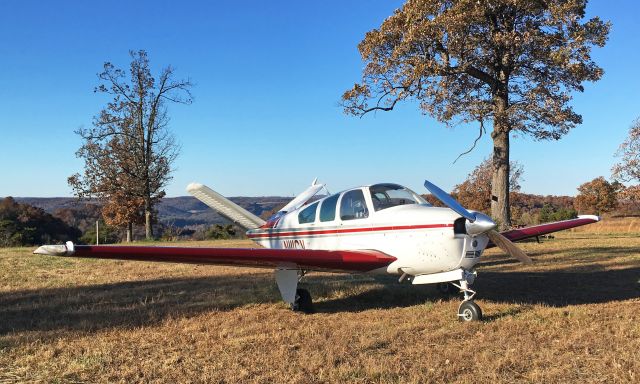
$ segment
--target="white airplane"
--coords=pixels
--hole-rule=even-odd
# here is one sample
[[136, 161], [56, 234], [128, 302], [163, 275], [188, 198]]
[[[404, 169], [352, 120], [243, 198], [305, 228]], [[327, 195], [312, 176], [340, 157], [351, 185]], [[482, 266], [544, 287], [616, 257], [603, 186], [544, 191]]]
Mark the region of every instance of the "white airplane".
[[467, 210], [445, 192], [427, 180], [424, 186], [449, 208], [434, 207], [413, 191], [397, 184], [383, 183], [350, 189], [312, 201], [325, 186], [314, 181], [311, 186], [299, 195], [266, 222], [202, 184], [191, 183], [186, 190], [225, 217], [247, 230], [246, 236], [265, 248], [206, 248], [139, 246], [100, 246], [78, 245], [68, 242], [64, 245], [42, 245], [34, 253], [44, 255], [207, 264], [236, 265], [274, 268], [276, 281], [283, 300], [294, 310], [308, 313], [313, 311], [312, 299], [308, 291], [297, 286], [301, 278], [310, 271], [356, 272], [390, 274], [399, 276], [399, 281], [408, 280], [415, 284], [437, 284], [443, 290], [452, 285], [458, 288], [464, 297], [458, 311], [458, 318], [462, 321], [482, 320], [482, 310], [473, 300], [475, 293], [470, 287], [476, 278], [474, 267], [480, 260], [484, 250], [495, 245], [524, 264], [531, 263], [531, 259], [511, 242], [600, 221], [598, 216], [580, 216], [574, 219], [507, 231], [502, 233], [497, 232], [495, 222], [485, 214]]

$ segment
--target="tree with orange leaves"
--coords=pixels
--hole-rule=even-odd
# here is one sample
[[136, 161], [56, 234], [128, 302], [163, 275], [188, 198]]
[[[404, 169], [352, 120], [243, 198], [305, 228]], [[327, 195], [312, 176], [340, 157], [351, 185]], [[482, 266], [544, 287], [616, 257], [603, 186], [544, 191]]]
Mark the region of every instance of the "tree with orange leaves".
[[117, 227], [126, 229], [126, 241], [129, 242], [132, 240], [134, 224], [144, 224], [145, 219], [144, 210], [144, 201], [141, 197], [129, 196], [122, 191], [117, 191], [111, 195], [102, 208], [102, 215], [106, 224]]
[[483, 122], [491, 121], [493, 126], [490, 136], [493, 143], [491, 202], [492, 216], [507, 228], [510, 224], [509, 170], [510, 138], [514, 134], [530, 136], [538, 140], [558, 140], [582, 121], [582, 117], [571, 108], [572, 92], [583, 92], [583, 82], [599, 80], [604, 72], [592, 59], [591, 51], [594, 46], [604, 46], [611, 26], [597, 17], [585, 19], [586, 0], [408, 0], [377, 28], [366, 33], [358, 48], [365, 64], [361, 81], [343, 94], [342, 101], [346, 113], [361, 116], [371, 112], [393, 110], [399, 102], [408, 101], [418, 105], [422, 112], [448, 125], [478, 122], [480, 127], [477, 142], [485, 132]]
[[600, 176], [589, 182], [585, 183], [578, 187], [579, 194], [577, 196], [574, 203], [576, 209], [581, 213], [600, 214], [611, 211], [617, 207], [617, 193], [620, 187], [620, 184], [616, 182], [612, 183], [608, 182], [604, 177]]

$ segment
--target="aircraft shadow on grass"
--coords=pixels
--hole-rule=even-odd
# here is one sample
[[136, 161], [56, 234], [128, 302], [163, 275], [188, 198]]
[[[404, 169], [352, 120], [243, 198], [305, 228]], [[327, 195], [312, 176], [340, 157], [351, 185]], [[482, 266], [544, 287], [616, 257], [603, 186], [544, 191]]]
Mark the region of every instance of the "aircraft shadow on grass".
[[[62, 288], [17, 291], [0, 293], [0, 335], [23, 331], [56, 331], [70, 330], [89, 332], [107, 328], [125, 328], [155, 324], [167, 318], [188, 317], [211, 311], [227, 311], [250, 304], [281, 302], [272, 273], [259, 274], [243, 274], [190, 278], [173, 278]], [[485, 271], [474, 286], [479, 300], [524, 304], [544, 304], [555, 307], [577, 304], [601, 303], [626, 300], [640, 297], [640, 267], [631, 267], [624, 269], [601, 271], [501, 272]], [[356, 312], [374, 308], [385, 309], [422, 304], [443, 299], [432, 286], [412, 286], [408, 284], [398, 284], [393, 278], [349, 277], [345, 275], [311, 275], [305, 277], [304, 283], [314, 295], [320, 298], [315, 307], [318, 313]], [[321, 299], [331, 297], [335, 291], [346, 291], [360, 292], [335, 299]], [[451, 300], [459, 300], [456, 294]]]
[[[603, 271], [572, 271], [528, 272], [497, 272], [481, 271], [481, 276], [472, 287], [478, 292], [476, 298], [480, 300], [499, 302], [526, 304], [543, 304], [554, 307], [581, 304], [594, 304], [626, 300], [640, 297], [640, 267]], [[388, 282], [385, 286], [369, 290], [359, 294], [338, 299], [320, 302], [315, 305], [319, 312], [359, 311], [374, 308], [390, 308], [417, 305], [444, 297], [430, 286], [415, 286], [394, 284], [393, 280], [385, 278]], [[459, 295], [455, 295], [451, 297], [457, 300]]]
[[[574, 269], [592, 269], [595, 267], [589, 264], [590, 260], [601, 262], [612, 259], [633, 254], [640, 254], [640, 247], [591, 247], [571, 250], [571, 257], [586, 261], [583, 268], [578, 263]], [[527, 254], [535, 260], [538, 256], [544, 257], [546, 256], [561, 255], [566, 256], [567, 250], [561, 249], [556, 250], [530, 251]], [[482, 261], [477, 265], [480, 267], [485, 266], [495, 266], [511, 264], [518, 264], [518, 261], [513, 259], [499, 259], [501, 260]], [[638, 265], [637, 262], [632, 265]]]

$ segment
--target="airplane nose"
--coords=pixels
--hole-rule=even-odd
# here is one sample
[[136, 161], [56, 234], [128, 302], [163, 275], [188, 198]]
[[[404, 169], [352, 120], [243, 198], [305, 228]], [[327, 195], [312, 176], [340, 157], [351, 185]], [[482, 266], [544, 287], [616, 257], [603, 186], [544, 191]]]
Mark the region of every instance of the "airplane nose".
[[475, 221], [466, 220], [465, 225], [466, 231], [469, 235], [474, 236], [482, 234], [494, 229], [498, 226], [489, 216], [479, 212], [475, 212]]

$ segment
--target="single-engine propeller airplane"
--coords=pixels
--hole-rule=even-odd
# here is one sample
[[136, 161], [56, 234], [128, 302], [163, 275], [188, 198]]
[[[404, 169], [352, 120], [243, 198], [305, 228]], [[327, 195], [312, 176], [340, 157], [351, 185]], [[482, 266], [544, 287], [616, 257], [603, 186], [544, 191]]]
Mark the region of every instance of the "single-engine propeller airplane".
[[470, 287], [476, 278], [474, 268], [486, 248], [496, 246], [522, 263], [528, 264], [533, 261], [512, 242], [600, 221], [598, 216], [580, 216], [574, 219], [500, 232], [496, 231], [496, 223], [485, 214], [467, 210], [443, 190], [428, 181], [423, 184], [427, 190], [444, 204], [446, 208], [432, 206], [417, 193], [397, 184], [383, 183], [353, 188], [312, 201], [325, 186], [315, 180], [308, 188], [270, 218], [266, 222], [202, 184], [192, 183], [187, 187], [187, 191], [225, 217], [247, 230], [246, 236], [265, 248], [212, 248], [133, 246], [98, 246], [66, 244], [41, 246], [33, 253], [46, 255], [131, 260], [232, 265], [274, 268], [276, 282], [283, 300], [291, 305], [294, 311], [313, 312], [312, 300], [308, 291], [297, 286], [301, 278], [310, 271], [385, 273], [399, 276], [399, 281], [409, 280], [414, 284], [440, 284], [443, 288], [454, 284], [464, 296], [459, 308], [457, 317], [464, 322], [482, 319], [481, 309], [473, 300], [475, 293]]

